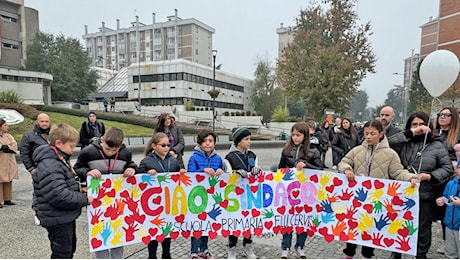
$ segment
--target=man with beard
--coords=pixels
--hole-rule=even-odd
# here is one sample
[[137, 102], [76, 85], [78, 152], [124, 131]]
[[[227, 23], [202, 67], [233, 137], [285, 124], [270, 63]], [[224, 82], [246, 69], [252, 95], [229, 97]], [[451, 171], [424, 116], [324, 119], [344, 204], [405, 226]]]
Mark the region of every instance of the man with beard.
[[[22, 138], [19, 149], [22, 162], [31, 175], [35, 173], [36, 166], [32, 158], [34, 151], [40, 146], [44, 144], [49, 144], [49, 139], [48, 137], [50, 129], [50, 117], [46, 114], [42, 113], [37, 116], [33, 130], [25, 134]], [[41, 225], [39, 220], [35, 215], [35, 225]], [[35, 211], [35, 197], [32, 202], [32, 207]]]
[[392, 123], [392, 120], [393, 122], [395, 116], [393, 108], [390, 106], [386, 106], [381, 109], [380, 114], [380, 120], [382, 123], [384, 127], [387, 138], [391, 136], [400, 132], [401, 130], [395, 127]]

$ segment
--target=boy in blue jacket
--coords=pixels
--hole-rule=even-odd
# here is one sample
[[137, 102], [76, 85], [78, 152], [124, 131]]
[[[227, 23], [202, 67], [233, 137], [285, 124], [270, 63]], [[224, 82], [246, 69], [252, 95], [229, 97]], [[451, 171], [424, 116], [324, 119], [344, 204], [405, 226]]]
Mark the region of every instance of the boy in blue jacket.
[[[197, 136], [197, 145], [194, 149], [195, 151], [189, 159], [188, 164], [188, 172], [205, 172], [213, 177], [217, 175], [221, 175], [223, 172], [223, 163], [222, 159], [215, 151], [216, 135], [211, 131], [206, 129], [199, 132]], [[208, 250], [208, 236], [203, 236], [198, 239], [194, 237], [191, 238], [191, 258], [194, 259], [198, 258], [207, 259], [211, 259], [212, 257], [211, 253]]]
[[447, 206], [446, 211], [444, 219], [446, 240], [445, 238], [445, 254], [447, 258], [454, 259], [460, 259], [460, 242], [459, 238], [460, 220], [460, 200], [459, 196], [460, 192], [460, 159], [457, 164], [457, 172], [456, 177], [449, 181], [444, 190], [443, 197], [438, 198], [436, 202], [438, 206], [443, 206], [445, 203]]

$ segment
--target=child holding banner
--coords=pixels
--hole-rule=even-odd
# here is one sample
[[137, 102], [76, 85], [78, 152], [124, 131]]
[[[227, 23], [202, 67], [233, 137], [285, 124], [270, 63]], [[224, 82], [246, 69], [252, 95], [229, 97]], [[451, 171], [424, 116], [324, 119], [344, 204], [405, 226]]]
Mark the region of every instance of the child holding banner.
[[[257, 161], [255, 153], [249, 150], [251, 139], [251, 132], [246, 128], [237, 128], [232, 135], [233, 143], [230, 148], [230, 152], [225, 156], [225, 171], [230, 173], [234, 172], [238, 174], [243, 178], [247, 178], [249, 174], [257, 175], [262, 171], [257, 166]], [[252, 240], [250, 235], [249, 238], [243, 237], [243, 251], [247, 258], [255, 259], [256, 257], [252, 248]], [[231, 235], [228, 238], [229, 242], [228, 259], [236, 259], [236, 246], [238, 241], [238, 237]]]
[[[194, 149], [195, 151], [189, 159], [187, 168], [188, 172], [205, 172], [213, 177], [217, 175], [221, 175], [223, 172], [223, 162], [221, 157], [215, 152], [215, 148], [216, 136], [212, 131], [206, 129], [199, 132], [197, 136], [197, 145]], [[211, 259], [212, 257], [211, 253], [208, 250], [208, 236], [203, 236], [198, 239], [191, 237], [191, 258], [194, 259], [200, 258], [205, 259]]]
[[[169, 153], [170, 144], [168, 136], [162, 132], [158, 132], [149, 140], [144, 151], [145, 158], [141, 161], [137, 171], [139, 173], [148, 173], [154, 175], [163, 172], [179, 172], [183, 174], [187, 171], [181, 168], [181, 162]], [[171, 259], [170, 248], [171, 238], [165, 238], [162, 243], [162, 259]], [[151, 240], [148, 245], [149, 259], [155, 259], [157, 258], [156, 254], [158, 246], [158, 241], [154, 240]]]
[[[304, 168], [322, 169], [323, 165], [320, 153], [317, 149], [310, 149], [310, 129], [307, 123], [301, 122], [293, 125], [291, 129], [291, 138], [283, 149], [280, 161], [278, 168], [292, 168], [294, 167], [299, 171]], [[297, 234], [297, 240], [295, 246], [297, 257], [302, 259], [306, 259], [304, 248], [307, 235], [306, 231], [299, 234]], [[292, 239], [292, 232], [283, 234], [283, 237], [281, 245], [282, 248], [281, 259], [287, 259], [288, 257]]]

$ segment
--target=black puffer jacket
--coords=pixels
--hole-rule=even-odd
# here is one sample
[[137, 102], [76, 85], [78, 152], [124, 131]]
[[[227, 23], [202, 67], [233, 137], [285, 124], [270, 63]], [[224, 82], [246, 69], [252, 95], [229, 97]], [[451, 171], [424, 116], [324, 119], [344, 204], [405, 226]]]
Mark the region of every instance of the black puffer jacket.
[[308, 149], [308, 155], [305, 159], [301, 146], [293, 146], [293, 147], [289, 154], [286, 154], [283, 149], [281, 156], [280, 162], [278, 168], [282, 168], [289, 167], [289, 168], [296, 167], [297, 163], [302, 162], [306, 164], [305, 168], [314, 169], [323, 169], [323, 164], [321, 158], [320, 152], [316, 149], [311, 149], [313, 148]]
[[[37, 216], [40, 220], [42, 227], [48, 227], [71, 222], [75, 220], [81, 213], [81, 208], [87, 205], [88, 201], [86, 195], [80, 192], [79, 185], [75, 177], [67, 166], [59, 158], [55, 151], [48, 145], [42, 145], [36, 149], [33, 155], [33, 159], [37, 166], [36, 172], [32, 175], [34, 190], [36, 201], [35, 208]], [[62, 152], [56, 148], [62, 157], [68, 161], [70, 156]]]
[[49, 129], [43, 130], [36, 125], [35, 125], [33, 130], [25, 134], [22, 139], [19, 147], [21, 159], [26, 168], [30, 172], [37, 167], [36, 166], [33, 161], [33, 154], [36, 149], [41, 145], [48, 144], [48, 140], [44, 138], [46, 133], [46, 136], [49, 132]]
[[137, 167], [136, 172], [139, 173], [146, 173], [150, 170], [153, 169], [157, 171], [158, 173], [163, 172], [179, 172], [182, 167], [180, 161], [174, 157], [169, 153], [168, 152], [163, 160], [159, 155], [158, 155], [153, 152], [151, 152], [141, 161], [139, 167]]
[[[332, 142], [332, 149], [337, 152], [338, 156], [338, 161], [339, 161], [352, 149], [360, 144], [357, 133], [355, 130], [353, 139], [350, 134], [342, 133], [336, 134]], [[341, 131], [345, 132], [347, 131], [343, 129]]]
[[[437, 129], [438, 132], [439, 130], [441, 140], [442, 140], [444, 146], [447, 150], [449, 155], [450, 160], [453, 161], [457, 162], [457, 158], [456, 153], [454, 147], [453, 147], [447, 143], [447, 138], [449, 131], [447, 130], [442, 131], [442, 130]], [[460, 132], [457, 137], [457, 144], [460, 143]]]
[[408, 131], [404, 131], [389, 137], [390, 146], [397, 152], [400, 157], [402, 165], [411, 172], [416, 173], [426, 173], [431, 175], [431, 181], [422, 181], [420, 188], [420, 200], [434, 200], [439, 197], [442, 196], [445, 186], [450, 179], [454, 171], [450, 160], [448, 154], [439, 137], [427, 142], [424, 148], [424, 135], [418, 135], [414, 137], [411, 131]]

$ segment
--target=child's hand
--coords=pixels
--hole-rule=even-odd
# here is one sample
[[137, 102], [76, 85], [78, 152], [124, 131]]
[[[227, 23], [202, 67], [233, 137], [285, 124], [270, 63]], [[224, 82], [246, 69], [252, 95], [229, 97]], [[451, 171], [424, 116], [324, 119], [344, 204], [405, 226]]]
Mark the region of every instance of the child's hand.
[[436, 204], [439, 206], [443, 206], [444, 204], [444, 202], [443, 197], [438, 198], [436, 200]]
[[453, 204], [456, 206], [460, 205], [460, 198], [459, 198], [456, 196], [452, 196], [450, 197], [451, 199]]
[[354, 173], [350, 170], [345, 170], [345, 174], [349, 181], [354, 181]]
[[154, 169], [152, 169], [147, 172], [148, 173], [152, 175], [156, 175], [157, 173], [158, 172]]
[[184, 169], [180, 169], [179, 173], [181, 174], [185, 174], [186, 172], [186, 170]]
[[216, 175], [219, 176], [223, 174], [225, 172], [223, 170], [219, 168], [216, 172]]
[[87, 197], [88, 201], [88, 205], [91, 205], [93, 202], [94, 198], [91, 196], [89, 196]]
[[212, 177], [214, 177], [216, 175], [215, 171], [211, 168], [204, 168], [203, 171], [210, 175]]
[[94, 169], [90, 171], [86, 174], [90, 176], [91, 176], [96, 179], [100, 179], [102, 176], [101, 172], [98, 169]]
[[296, 168], [299, 172], [302, 168], [306, 167], [306, 164], [304, 162], [300, 162], [298, 163], [297, 163]]
[[130, 177], [134, 176], [135, 172], [136, 171], [132, 168], [128, 168], [124, 171], [123, 176], [124, 177]]

